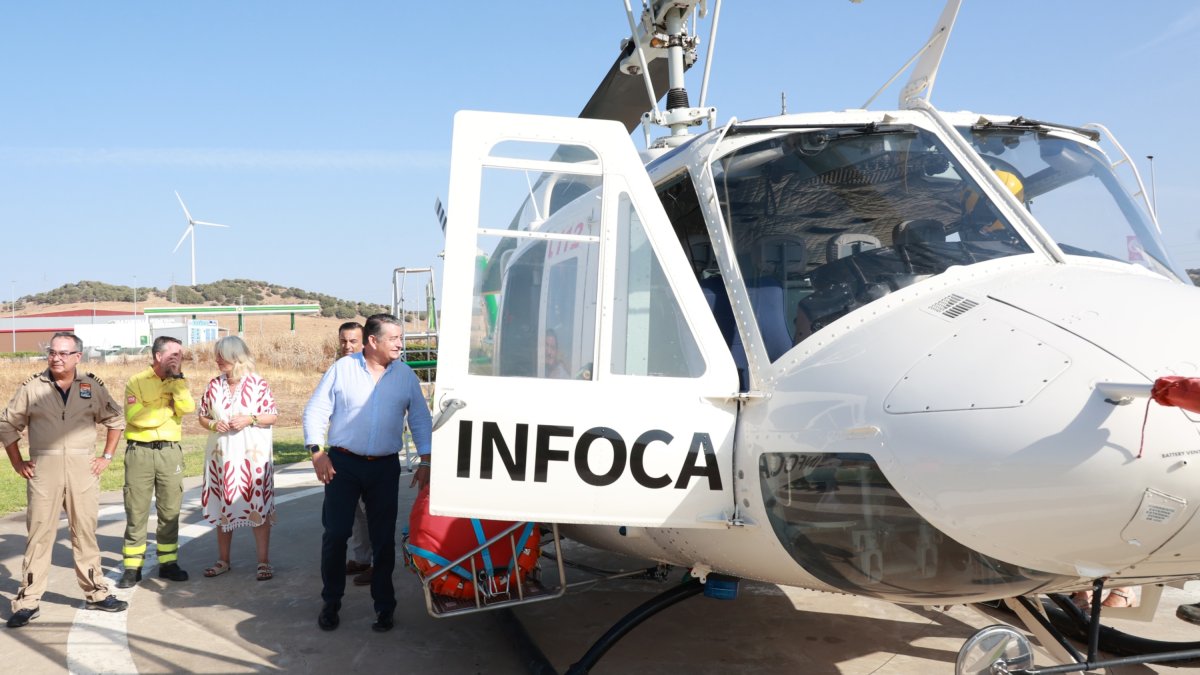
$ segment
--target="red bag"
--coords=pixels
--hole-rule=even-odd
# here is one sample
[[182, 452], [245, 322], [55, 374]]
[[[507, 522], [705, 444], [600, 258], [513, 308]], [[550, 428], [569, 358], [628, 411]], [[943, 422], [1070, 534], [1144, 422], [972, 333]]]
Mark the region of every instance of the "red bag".
[[[446, 573], [436, 577], [429, 585], [434, 594], [463, 599], [476, 597], [475, 583], [481, 581], [480, 592], [486, 596], [507, 593], [519, 580], [523, 581], [536, 566], [540, 555], [540, 532], [534, 523], [527, 524]], [[429, 488], [419, 492], [410, 513], [408, 540], [405, 547], [412, 564], [425, 579], [437, 575], [447, 565], [516, 523], [508, 521], [481, 520], [431, 515], [429, 511]], [[471, 577], [472, 565], [477, 578]]]

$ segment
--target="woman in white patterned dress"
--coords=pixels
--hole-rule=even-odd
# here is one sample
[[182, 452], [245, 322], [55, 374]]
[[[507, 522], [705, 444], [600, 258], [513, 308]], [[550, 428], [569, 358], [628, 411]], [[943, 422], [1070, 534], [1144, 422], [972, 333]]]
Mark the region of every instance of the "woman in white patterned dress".
[[233, 529], [250, 525], [255, 539], [258, 563], [256, 577], [259, 581], [271, 579], [274, 573], [269, 558], [270, 529], [275, 519], [271, 427], [277, 419], [277, 408], [268, 383], [255, 372], [255, 364], [245, 343], [234, 335], [218, 340], [214, 349], [215, 360], [221, 374], [210, 381], [197, 408], [200, 425], [211, 432], [206, 449], [202, 502], [204, 517], [217, 526], [218, 561], [204, 572], [206, 577], [218, 576], [230, 570], [230, 552]]

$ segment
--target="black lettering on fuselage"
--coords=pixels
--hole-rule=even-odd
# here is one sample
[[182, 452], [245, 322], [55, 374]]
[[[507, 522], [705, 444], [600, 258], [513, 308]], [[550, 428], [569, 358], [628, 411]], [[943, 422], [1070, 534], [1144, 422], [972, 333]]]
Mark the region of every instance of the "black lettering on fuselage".
[[[653, 429], [640, 433], [630, 449], [619, 432], [606, 426], [593, 427], [582, 433], [573, 445], [555, 439], [574, 439], [574, 427], [562, 425], [537, 425], [535, 431], [532, 481], [542, 483], [550, 481], [551, 463], [560, 462], [573, 469], [580, 480], [592, 486], [605, 487], [617, 483], [628, 469], [635, 482], [646, 489], [661, 489], [673, 485], [675, 489], [690, 489], [693, 479], [707, 478], [707, 488], [712, 491], [722, 491], [723, 484], [715, 449], [709, 433], [694, 432], [677, 478], [673, 479], [670, 473], [659, 476], [650, 475], [646, 467], [647, 451], [659, 458], [652, 465], [661, 466], [663, 457], [672, 455], [670, 446], [676, 437], [664, 430]], [[512, 437], [506, 437], [498, 422], [481, 421], [482, 428], [477, 446], [479, 453], [479, 479], [494, 479], [495, 457], [499, 456], [509, 479], [518, 482], [531, 480], [528, 474], [528, 451], [530, 424], [514, 423]], [[459, 424], [457, 470], [458, 478], [471, 478], [471, 453], [475, 440], [473, 420], [461, 420]], [[612, 453], [597, 445], [597, 441], [604, 441]], [[605, 458], [611, 458], [607, 466], [603, 465]], [[649, 447], [658, 442], [664, 447]]]
[[[723, 488], [714, 448], [708, 433], [695, 432], [686, 459], [675, 486], [676, 489], [686, 489], [693, 477], [707, 476], [710, 490], [719, 491]], [[702, 469], [698, 464], [701, 449], [706, 463]]]
[[549, 461], [569, 461], [570, 453], [565, 450], [555, 450], [550, 448], [550, 442], [552, 438], [559, 437], [571, 438], [574, 434], [573, 427], [552, 425], [539, 425], [537, 429], [537, 435], [535, 455], [535, 482], [547, 482]]
[[496, 422], [483, 422], [483, 426], [481, 443], [480, 474], [481, 478], [492, 478], [494, 450], [498, 451], [500, 457], [512, 480], [523, 480], [526, 473], [527, 456], [528, 424], [516, 424], [516, 435], [512, 451], [510, 450]]
[[470, 456], [473, 427], [473, 423], [468, 420], [460, 420], [459, 426], [457, 468], [456, 476], [459, 478], [470, 478]]
[[644, 459], [646, 448], [652, 442], [661, 442], [668, 445], [673, 439], [673, 435], [663, 430], [649, 430], [640, 435], [634, 443], [630, 458], [630, 470], [635, 480], [644, 487], [656, 489], [668, 486], [672, 482], [669, 476], [651, 477], [646, 471], [644, 465]]
[[[576, 471], [580, 478], [591, 485], [601, 487], [613, 484], [620, 477], [624, 470], [626, 462], [626, 447], [624, 441], [616, 431], [606, 427], [597, 427], [588, 430], [582, 434], [576, 446], [574, 460]], [[613, 458], [612, 465], [605, 474], [597, 474], [593, 472], [589, 463], [589, 452], [593, 442], [599, 439], [603, 439], [609, 442], [613, 451]]]

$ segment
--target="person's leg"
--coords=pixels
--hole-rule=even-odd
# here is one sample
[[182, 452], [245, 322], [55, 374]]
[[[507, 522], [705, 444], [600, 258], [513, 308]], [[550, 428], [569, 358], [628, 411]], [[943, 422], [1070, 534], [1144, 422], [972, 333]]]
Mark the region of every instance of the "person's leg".
[[396, 605], [392, 576], [395, 563], [395, 534], [398, 506], [398, 494], [400, 467], [398, 456], [393, 456], [370, 462], [374, 468], [364, 499], [367, 513], [369, 534], [372, 545], [374, 563], [371, 590], [375, 611], [391, 614]]
[[371, 542], [369, 536], [364, 503], [360, 499], [356, 506], [354, 523], [351, 542], [350, 560], [354, 561], [359, 572], [372, 564], [371, 551]]
[[347, 543], [352, 531], [355, 505], [360, 498], [362, 489], [362, 476], [367, 473], [365, 466], [367, 462], [334, 452], [329, 455], [336, 475], [325, 486], [322, 513], [323, 532], [321, 546], [322, 599], [329, 604], [340, 603], [345, 587], [345, 568]]
[[155, 476], [155, 496], [157, 511], [156, 549], [161, 572], [164, 565], [177, 565], [179, 521], [183, 490], [182, 482], [183, 474], [183, 455], [181, 446], [177, 443], [172, 443], [156, 451]]
[[218, 526], [217, 531], [218, 555], [218, 560], [228, 563], [231, 561], [231, 545], [233, 534], [233, 530], [227, 531]]
[[154, 487], [155, 450], [133, 444], [127, 444], [124, 459], [125, 478], [123, 492], [126, 521], [122, 551], [125, 569], [140, 571], [143, 566], [146, 548], [146, 533], [151, 499]]
[[253, 527], [252, 529], [255, 540], [258, 564], [256, 570], [256, 579], [260, 581], [268, 580], [273, 578], [274, 574], [273, 568], [270, 563], [269, 552], [269, 546], [271, 525], [268, 521], [258, 526]]
[[109, 595], [109, 588], [102, 568], [96, 535], [100, 486], [99, 478], [93, 475], [91, 469], [92, 455], [72, 455], [64, 457], [66, 485], [64, 492], [64, 501], [70, 532], [77, 581], [88, 602], [100, 602]]
[[51, 555], [57, 531], [59, 513], [63, 503], [64, 483], [62, 476], [62, 456], [39, 456], [33, 458], [36, 466], [34, 477], [27, 481], [27, 509], [26, 520], [28, 537], [21, 570], [20, 589], [11, 604], [14, 613], [24, 609], [32, 610], [38, 608], [41, 598], [47, 587], [47, 577], [51, 564]]
[[1104, 599], [1102, 605], [1109, 608], [1133, 608], [1139, 606], [1140, 600], [1137, 590], [1133, 587], [1118, 587], [1112, 589]]
[[252, 528], [256, 546], [257, 560], [260, 563], [270, 563], [269, 549], [271, 528], [271, 523], [263, 523], [263, 524]]

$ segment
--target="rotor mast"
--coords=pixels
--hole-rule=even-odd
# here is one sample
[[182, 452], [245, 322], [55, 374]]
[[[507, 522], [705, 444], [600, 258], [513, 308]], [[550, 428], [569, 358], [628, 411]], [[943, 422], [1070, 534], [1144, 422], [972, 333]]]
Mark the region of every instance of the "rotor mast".
[[[641, 75], [646, 81], [652, 109], [641, 116], [647, 146], [673, 146], [682, 142], [689, 134], [688, 128], [709, 121], [711, 126], [715, 124], [716, 109], [712, 107], [690, 107], [684, 79], [685, 72], [696, 60], [697, 37], [689, 33], [687, 16], [698, 9], [700, 18], [707, 14], [707, 0], [657, 0], [644, 4], [640, 22], [636, 22], [628, 0], [625, 3], [635, 49], [621, 64], [621, 71], [631, 75]], [[667, 58], [668, 87], [665, 112], [659, 110], [650, 81], [648, 64], [656, 58]], [[655, 125], [669, 129], [671, 134], [651, 143], [649, 125]], [[711, 41], [706, 59], [711, 61], [712, 47]]]

